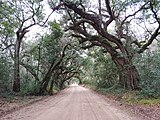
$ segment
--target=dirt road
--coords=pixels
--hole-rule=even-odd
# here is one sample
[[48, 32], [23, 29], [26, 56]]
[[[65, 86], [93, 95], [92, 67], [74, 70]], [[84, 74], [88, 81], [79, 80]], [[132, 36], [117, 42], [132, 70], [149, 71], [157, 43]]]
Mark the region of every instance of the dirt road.
[[125, 111], [120, 110], [113, 106], [104, 99], [104, 98], [90, 90], [80, 86], [70, 86], [72, 87], [66, 89], [57, 95], [48, 98], [42, 101], [40, 101], [29, 106], [23, 108], [19, 110], [7, 115], [2, 118], [0, 118], [0, 120], [141, 120], [133, 116], [132, 116]]

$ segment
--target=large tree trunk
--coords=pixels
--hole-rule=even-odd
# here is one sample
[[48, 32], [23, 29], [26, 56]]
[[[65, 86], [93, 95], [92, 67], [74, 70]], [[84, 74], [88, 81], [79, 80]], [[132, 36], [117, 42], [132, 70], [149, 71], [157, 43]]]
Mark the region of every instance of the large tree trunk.
[[20, 48], [22, 40], [24, 36], [29, 30], [24, 29], [22, 30], [18, 30], [16, 33], [17, 37], [15, 46], [14, 61], [14, 76], [13, 87], [13, 91], [16, 92], [20, 92], [20, 72], [19, 74], [20, 71], [20, 67], [19, 69], [20, 63], [19, 58], [20, 54], [19, 56], [20, 52]]
[[19, 65], [19, 58], [20, 44], [21, 42], [18, 38], [16, 41], [15, 47], [15, 51], [14, 55], [15, 53], [14, 58], [14, 76], [13, 87], [13, 91], [16, 92], [20, 92], [20, 75], [19, 72], [20, 72], [19, 68], [20, 70]]
[[49, 94], [52, 95], [53, 95], [53, 87], [54, 81], [53, 78], [50, 84]]
[[50, 79], [52, 75], [52, 72], [54, 71], [50, 70], [49, 70], [42, 81], [40, 90], [39, 94], [43, 94], [47, 91], [47, 87], [49, 83]]
[[140, 77], [138, 71], [134, 65], [133, 65], [131, 60], [127, 58], [122, 57], [120, 58], [112, 58], [116, 65], [119, 70], [119, 85], [125, 87], [123, 88], [128, 89], [135, 90], [140, 89], [139, 85]]
[[48, 70], [48, 71], [42, 81], [40, 90], [39, 94], [44, 94], [47, 90], [47, 88], [49, 84], [50, 79], [53, 73], [57, 66], [61, 63], [63, 59], [61, 59], [56, 63], [54, 65], [54, 60], [52, 63], [49, 69]]
[[59, 89], [62, 90], [64, 86], [64, 84], [66, 80], [62, 80], [59, 86]]

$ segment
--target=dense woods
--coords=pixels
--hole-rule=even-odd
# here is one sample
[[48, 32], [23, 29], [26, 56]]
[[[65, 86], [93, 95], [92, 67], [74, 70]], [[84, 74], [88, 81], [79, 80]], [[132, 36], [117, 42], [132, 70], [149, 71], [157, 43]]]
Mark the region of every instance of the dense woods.
[[145, 96], [156, 98], [160, 97], [160, 36], [160, 2], [156, 0], [95, 0], [95, 2], [87, 0], [36, 0], [0, 0], [0, 94], [3, 95], [13, 94], [24, 95], [37, 95], [52, 94], [56, 91], [60, 90], [72, 83], [86, 84], [91, 86], [95, 86], [98, 88], [126, 90], [137, 90]]

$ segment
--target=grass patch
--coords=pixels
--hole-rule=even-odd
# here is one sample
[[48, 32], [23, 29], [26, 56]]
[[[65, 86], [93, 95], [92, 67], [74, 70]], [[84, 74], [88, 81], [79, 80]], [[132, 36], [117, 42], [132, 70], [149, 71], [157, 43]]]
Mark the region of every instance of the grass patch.
[[128, 103], [132, 104], [147, 105], [160, 105], [160, 98], [154, 98], [144, 97], [143, 93], [142, 95], [140, 91], [131, 91], [126, 93], [125, 93], [122, 98], [122, 100]]
[[122, 88], [115, 86], [108, 88], [95, 88], [95, 86], [90, 86], [91, 89], [98, 91], [98, 92], [103, 94], [110, 98], [111, 98], [124, 102], [131, 104], [144, 105], [150, 105], [148, 106], [152, 105], [150, 106], [155, 105], [160, 105], [160, 96], [159, 98], [155, 98], [145, 97], [147, 96], [141, 93], [143, 92], [139, 91], [128, 91]]
[[6, 101], [12, 103], [14, 100], [14, 96], [10, 95], [6, 97]]
[[113, 86], [114, 87], [106, 88], [99, 88], [93, 89], [96, 91], [107, 96], [109, 98], [117, 100], [121, 100], [123, 95], [126, 91], [125, 89], [119, 87]]
[[85, 85], [86, 87], [96, 91], [97, 89], [98, 88], [94, 85]]
[[139, 100], [139, 102], [138, 103], [146, 105], [160, 105], [160, 98], [158, 99], [143, 99]]
[[104, 94], [112, 94], [120, 97], [124, 95], [123, 94], [127, 91], [126, 90], [122, 88], [116, 87], [112, 86], [114, 87], [106, 88], [98, 88], [97, 90]]

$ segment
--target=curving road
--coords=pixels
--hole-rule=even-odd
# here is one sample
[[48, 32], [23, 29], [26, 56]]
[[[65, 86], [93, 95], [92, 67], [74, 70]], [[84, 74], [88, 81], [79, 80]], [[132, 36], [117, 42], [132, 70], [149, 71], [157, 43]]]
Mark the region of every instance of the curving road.
[[126, 112], [116, 108], [106, 101], [103, 97], [88, 89], [80, 86], [75, 85], [68, 88], [56, 95], [48, 98], [42, 101], [40, 101], [31, 105], [26, 107], [7, 115], [2, 118], [0, 118], [0, 120], [141, 120], [137, 118], [136, 118], [132, 116], [132, 117], [127, 113]]

